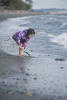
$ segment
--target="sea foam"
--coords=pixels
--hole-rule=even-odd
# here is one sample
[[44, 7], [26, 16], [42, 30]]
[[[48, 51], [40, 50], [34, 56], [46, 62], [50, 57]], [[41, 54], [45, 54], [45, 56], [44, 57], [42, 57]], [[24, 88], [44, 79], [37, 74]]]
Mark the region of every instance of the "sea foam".
[[63, 47], [67, 49], [67, 33], [63, 33], [59, 35], [55, 35], [49, 34], [48, 35], [50, 38], [51, 42], [52, 42], [65, 46]]

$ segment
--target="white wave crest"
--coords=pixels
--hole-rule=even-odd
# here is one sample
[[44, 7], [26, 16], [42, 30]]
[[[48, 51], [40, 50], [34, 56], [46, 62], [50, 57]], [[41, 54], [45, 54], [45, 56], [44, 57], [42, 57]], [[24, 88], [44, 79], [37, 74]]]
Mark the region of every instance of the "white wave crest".
[[14, 25], [15, 26], [10, 26], [9, 29], [11, 29], [22, 30], [29, 28], [27, 27], [22, 27]]
[[67, 50], [67, 33], [63, 33], [59, 35], [58, 36], [50, 34], [47, 35], [50, 37], [51, 42], [54, 42], [64, 46], [64, 48], [66, 48]]
[[63, 23], [61, 26], [61, 28], [63, 28], [67, 27], [67, 23]]
[[44, 36], [48, 33], [44, 32], [38, 32], [38, 35], [43, 36]]

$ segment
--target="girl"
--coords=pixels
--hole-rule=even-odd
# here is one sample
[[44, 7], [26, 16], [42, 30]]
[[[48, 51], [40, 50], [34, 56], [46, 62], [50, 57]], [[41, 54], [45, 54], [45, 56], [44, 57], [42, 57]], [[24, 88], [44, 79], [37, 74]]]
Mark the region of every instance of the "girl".
[[34, 29], [30, 28], [31, 29], [28, 29], [21, 31], [15, 33], [12, 37], [15, 42], [19, 45], [19, 56], [24, 56], [24, 50], [26, 47], [28, 42], [33, 35], [35, 35], [35, 33]]

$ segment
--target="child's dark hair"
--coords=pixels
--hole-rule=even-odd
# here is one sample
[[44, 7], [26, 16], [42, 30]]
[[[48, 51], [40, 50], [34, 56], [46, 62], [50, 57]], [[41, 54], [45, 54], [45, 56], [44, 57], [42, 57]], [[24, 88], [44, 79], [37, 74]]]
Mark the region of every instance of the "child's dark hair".
[[30, 28], [27, 30], [27, 36], [31, 35], [35, 35], [35, 33], [34, 29]]

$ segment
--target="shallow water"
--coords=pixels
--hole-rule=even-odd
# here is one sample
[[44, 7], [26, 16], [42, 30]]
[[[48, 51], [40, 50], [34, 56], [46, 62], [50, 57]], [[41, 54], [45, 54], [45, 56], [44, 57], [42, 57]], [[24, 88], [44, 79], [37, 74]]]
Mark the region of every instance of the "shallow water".
[[[2, 62], [4, 59], [4, 63], [6, 63], [7, 69], [9, 69], [9, 70], [6, 74], [1, 76], [0, 81], [0, 86], [5, 89], [6, 89], [5, 85], [7, 84], [8, 88], [14, 91], [20, 91], [25, 90], [30, 92], [35, 91], [40, 94], [43, 95], [50, 95], [65, 96], [67, 92], [67, 77], [66, 79], [67, 74], [66, 69], [67, 71], [67, 61], [66, 57], [67, 57], [66, 43], [67, 39], [66, 40], [67, 32], [67, 27], [66, 29], [67, 23], [67, 15], [43, 15], [39, 16], [35, 16], [16, 18], [10, 18], [0, 23], [0, 45], [2, 46], [2, 50], [8, 54], [10, 54], [6, 56], [6, 54], [0, 56], [1, 60], [1, 64], [5, 69], [5, 64], [3, 64]], [[21, 58], [17, 56], [18, 54], [18, 47], [15, 42], [11, 38], [13, 34], [17, 31], [21, 30], [31, 27], [35, 29], [36, 30], [36, 34], [29, 42], [27, 47], [25, 51], [26, 51], [32, 56], [30, 57], [25, 57]], [[55, 61], [56, 58], [65, 58], [65, 60], [63, 61]], [[19, 83], [18, 81], [19, 78]], [[3, 83], [4, 80], [4, 85]]]

